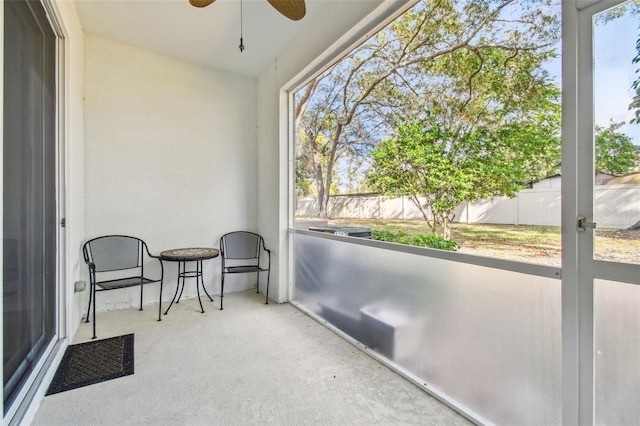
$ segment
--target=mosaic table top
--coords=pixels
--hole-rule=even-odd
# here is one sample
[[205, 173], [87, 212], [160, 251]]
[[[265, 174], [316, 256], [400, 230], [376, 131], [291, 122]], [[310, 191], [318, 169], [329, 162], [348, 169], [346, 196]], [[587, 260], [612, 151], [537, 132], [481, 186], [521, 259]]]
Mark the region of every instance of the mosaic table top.
[[203, 260], [217, 257], [219, 254], [219, 250], [212, 248], [181, 248], [177, 249], [167, 250], [160, 253], [160, 257], [165, 260]]

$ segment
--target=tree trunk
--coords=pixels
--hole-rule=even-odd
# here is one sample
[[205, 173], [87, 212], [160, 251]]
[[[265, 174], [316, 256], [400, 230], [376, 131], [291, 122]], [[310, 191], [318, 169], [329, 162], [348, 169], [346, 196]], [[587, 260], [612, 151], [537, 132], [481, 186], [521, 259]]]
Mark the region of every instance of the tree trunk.
[[[409, 195], [408, 197], [411, 202], [416, 206], [422, 215], [424, 220], [428, 226], [432, 234], [435, 235], [437, 234], [437, 228], [435, 216], [432, 215], [433, 220], [429, 219], [427, 212], [420, 202], [419, 198], [415, 195]], [[432, 211], [431, 209], [430, 207], [430, 211]]]
[[449, 241], [451, 237], [451, 235], [450, 222], [448, 217], [449, 216], [445, 217], [442, 223], [443, 229], [443, 236], [444, 240]]
[[327, 203], [325, 203], [325, 190], [321, 167], [316, 167], [316, 181], [318, 185], [317, 190], [317, 196], [319, 212], [318, 213], [318, 217], [323, 218], [327, 218]]
[[325, 189], [323, 176], [322, 167], [320, 162], [316, 162], [314, 169], [314, 179], [316, 183], [317, 189], [317, 198], [319, 211], [317, 216], [321, 218], [326, 218], [326, 205], [324, 200], [325, 198]]
[[328, 209], [330, 200], [333, 175], [333, 168], [335, 164], [338, 144], [344, 126], [342, 124], [338, 123], [332, 142], [331, 150], [327, 160], [325, 181], [324, 188], [324, 198], [317, 197], [321, 200], [320, 211], [324, 213], [319, 217], [328, 218]]
[[317, 78], [309, 82], [301, 98], [298, 102], [295, 108], [295, 114], [294, 116], [296, 121], [301, 115], [303, 115], [307, 108], [310, 99], [316, 88], [318, 84], [318, 80]]

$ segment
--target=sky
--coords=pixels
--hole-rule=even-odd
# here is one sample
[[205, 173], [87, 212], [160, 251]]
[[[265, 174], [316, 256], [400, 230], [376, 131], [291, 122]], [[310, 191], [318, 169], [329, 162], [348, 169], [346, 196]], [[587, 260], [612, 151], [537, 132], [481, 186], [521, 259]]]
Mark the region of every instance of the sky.
[[[640, 146], [640, 125], [627, 124], [634, 116], [633, 112], [628, 109], [634, 94], [630, 87], [638, 74], [634, 71], [639, 68], [640, 64], [633, 64], [632, 59], [637, 55], [635, 46], [639, 31], [640, 15], [632, 16], [628, 10], [624, 16], [608, 22], [598, 21], [594, 26], [594, 112], [595, 124], [602, 127], [607, 127], [611, 121], [627, 123], [619, 130], [631, 137], [634, 144]], [[560, 84], [561, 78], [562, 61], [559, 42], [558, 47], [558, 57], [547, 63], [545, 67], [553, 80]]]
[[[639, 31], [640, 16], [632, 16], [628, 11], [623, 17], [604, 23], [597, 23], [594, 28], [594, 110], [596, 125], [606, 127], [612, 118], [614, 122], [624, 121], [628, 123], [634, 116], [633, 112], [628, 110], [628, 105], [632, 102], [633, 94], [631, 86], [637, 75], [634, 71], [639, 68], [640, 64], [633, 64], [632, 60], [636, 54], [635, 46]], [[620, 130], [632, 138], [635, 145], [640, 145], [640, 124], [626, 124]]]

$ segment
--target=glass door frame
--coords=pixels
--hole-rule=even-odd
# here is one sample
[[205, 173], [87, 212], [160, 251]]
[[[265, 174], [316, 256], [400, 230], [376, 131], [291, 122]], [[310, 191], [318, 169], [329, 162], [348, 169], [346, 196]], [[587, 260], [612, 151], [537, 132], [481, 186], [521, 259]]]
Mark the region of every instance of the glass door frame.
[[588, 227], [583, 231], [578, 229], [578, 217], [584, 217], [588, 221], [594, 221], [594, 122], [593, 16], [603, 11], [625, 2], [625, 0], [575, 0], [563, 2], [563, 45], [562, 180], [562, 344], [563, 404], [562, 423], [568, 425], [593, 424], [595, 419], [595, 374], [594, 279], [600, 279], [639, 284], [640, 266], [593, 259], [595, 230]]
[[[54, 123], [55, 191], [55, 220], [56, 224], [54, 249], [56, 266], [55, 284], [54, 336], [47, 344], [33, 371], [21, 388], [10, 407], [2, 407], [7, 409], [2, 421], [9, 424], [20, 420], [31, 408], [31, 401], [41, 390], [46, 377], [52, 376], [53, 372], [50, 368], [55, 358], [60, 358], [66, 345], [61, 345], [62, 340], [68, 336], [69, 329], [67, 309], [69, 297], [67, 289], [67, 272], [66, 261], [67, 257], [66, 228], [63, 224], [66, 213], [66, 200], [67, 170], [66, 166], [67, 120], [67, 86], [66, 81], [68, 77], [66, 66], [68, 60], [66, 46], [67, 40], [57, 5], [51, 0], [39, 0], [44, 10], [49, 24], [56, 38], [54, 47], [55, 75]], [[0, 77], [4, 78], [4, 55], [0, 55]], [[4, 7], [0, 7], [0, 22], [4, 22]], [[4, 104], [3, 85], [0, 85], [0, 95]], [[0, 43], [4, 43], [4, 31], [0, 31]], [[3, 261], [2, 253], [3, 249], [0, 245], [0, 267]], [[0, 123], [4, 126], [2, 113], [0, 115]], [[0, 161], [4, 158], [0, 149]], [[4, 320], [0, 315], [0, 326]], [[1, 198], [0, 207], [4, 208]], [[4, 144], [2, 134], [0, 140]], [[3, 179], [0, 175], [0, 184]]]

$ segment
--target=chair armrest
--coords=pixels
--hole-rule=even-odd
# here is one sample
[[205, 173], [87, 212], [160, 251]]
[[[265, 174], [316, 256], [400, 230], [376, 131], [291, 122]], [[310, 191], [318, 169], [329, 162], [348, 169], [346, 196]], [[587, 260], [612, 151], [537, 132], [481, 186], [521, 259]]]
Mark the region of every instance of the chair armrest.
[[147, 253], [148, 257], [153, 259], [157, 259], [160, 265], [161, 269], [161, 278], [158, 280], [156, 281], [162, 281], [164, 276], [164, 265], [162, 261], [162, 257], [159, 255], [155, 255], [150, 253], [147, 248]]
[[160, 257], [159, 255], [155, 255], [151, 254], [146, 243], [143, 242], [143, 245], [147, 254], [150, 258], [160, 259]]
[[271, 250], [267, 248], [266, 247], [265, 242], [264, 244], [264, 239], [262, 239], [262, 247], [265, 252], [266, 250], [266, 252], [268, 256], [268, 268], [270, 271], [271, 261]]
[[264, 250], [268, 253], [270, 254], [271, 252], [271, 250], [267, 248], [266, 247], [265, 243], [263, 238], [261, 238], [262, 246], [263, 250]]
[[263, 244], [263, 250], [267, 253], [269, 261], [270, 264], [271, 261], [271, 250], [266, 248], [266, 246], [265, 248]]

